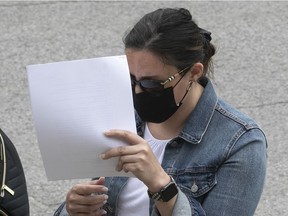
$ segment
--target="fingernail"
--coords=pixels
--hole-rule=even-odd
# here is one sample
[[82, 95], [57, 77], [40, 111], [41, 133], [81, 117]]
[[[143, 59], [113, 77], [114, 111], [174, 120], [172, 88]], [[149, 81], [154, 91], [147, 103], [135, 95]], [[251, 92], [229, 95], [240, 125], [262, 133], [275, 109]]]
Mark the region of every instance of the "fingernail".
[[103, 134], [107, 135], [112, 131], [110, 130], [108, 130], [103, 132], [105, 133]]
[[104, 158], [105, 160], [105, 154], [103, 153], [99, 155], [99, 158], [103, 160]]
[[107, 187], [103, 187], [102, 190], [102, 192], [108, 192], [108, 188]]
[[103, 196], [106, 201], [107, 201], [109, 197], [107, 197], [109, 196], [105, 194], [104, 196]]
[[100, 214], [104, 215], [108, 213], [103, 209], [102, 208]]

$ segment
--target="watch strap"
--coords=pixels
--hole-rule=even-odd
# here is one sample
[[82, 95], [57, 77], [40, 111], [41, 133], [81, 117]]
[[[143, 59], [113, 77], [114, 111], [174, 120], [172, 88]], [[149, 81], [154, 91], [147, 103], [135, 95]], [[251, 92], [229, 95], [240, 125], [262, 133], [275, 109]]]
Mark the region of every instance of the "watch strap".
[[176, 184], [172, 176], [170, 176], [171, 181], [158, 192], [154, 193], [150, 192], [149, 190], [147, 191], [149, 196], [149, 197], [155, 201], [160, 201], [167, 202], [173, 198], [178, 192], [178, 189]]

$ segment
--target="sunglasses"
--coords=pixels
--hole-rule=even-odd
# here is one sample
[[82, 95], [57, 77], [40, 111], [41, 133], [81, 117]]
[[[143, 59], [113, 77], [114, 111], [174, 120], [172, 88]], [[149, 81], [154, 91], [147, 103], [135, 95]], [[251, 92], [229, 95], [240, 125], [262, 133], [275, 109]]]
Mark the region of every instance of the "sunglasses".
[[[187, 71], [187, 69], [191, 66], [187, 67], [182, 70], [171, 76], [166, 80], [164, 81], [149, 79], [144, 79], [137, 81], [133, 75], [130, 75], [131, 79], [131, 83], [133, 90], [135, 90], [135, 86], [138, 84], [142, 91], [152, 93], [158, 93], [162, 92], [165, 88], [164, 87], [165, 85], [173, 80], [178, 76], [182, 74], [184, 75]], [[181, 79], [174, 85], [174, 87], [179, 83]]]

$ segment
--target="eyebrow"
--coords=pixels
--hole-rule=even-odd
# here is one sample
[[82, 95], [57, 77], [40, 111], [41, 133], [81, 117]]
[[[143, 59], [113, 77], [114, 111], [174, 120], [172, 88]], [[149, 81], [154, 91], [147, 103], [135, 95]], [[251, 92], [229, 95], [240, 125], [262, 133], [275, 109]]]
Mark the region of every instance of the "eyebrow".
[[[161, 79], [158, 79], [156, 75], [151, 75], [153, 76], [144, 76], [139, 79], [140, 80], [145, 80], [149, 79], [154, 80], [161, 81]], [[132, 74], [130, 72], [130, 76], [134, 79], [136, 80], [136, 77]]]

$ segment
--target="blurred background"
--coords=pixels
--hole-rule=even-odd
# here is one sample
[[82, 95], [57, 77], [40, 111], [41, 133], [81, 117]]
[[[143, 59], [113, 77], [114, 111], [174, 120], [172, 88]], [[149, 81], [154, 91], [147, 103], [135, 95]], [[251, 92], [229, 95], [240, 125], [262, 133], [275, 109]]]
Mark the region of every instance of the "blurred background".
[[126, 30], [146, 13], [161, 7], [184, 7], [190, 10], [193, 17], [200, 26], [212, 32], [212, 42], [217, 46], [217, 53], [214, 59], [214, 69], [215, 73], [214, 82], [219, 96], [255, 119], [266, 133], [269, 144], [268, 154], [269, 158], [266, 185], [256, 213], [257, 216], [288, 215], [288, 188], [287, 184], [288, 176], [287, 154], [288, 126], [288, 73], [287, 59], [288, 53], [287, 45], [288, 37], [288, 2], [282, 1], [241, 1], [237, 2], [223, 1], [69, 1], [0, 1], [0, 58], [1, 62], [0, 71], [0, 126], [15, 144], [21, 159], [25, 172], [29, 195], [31, 216], [45, 216], [52, 215], [59, 205], [65, 198], [68, 188], [77, 182], [87, 180], [55, 181], [47, 181], [31, 115], [31, 110], [27, 79], [26, 65], [80, 59], [123, 54], [122, 37]]

